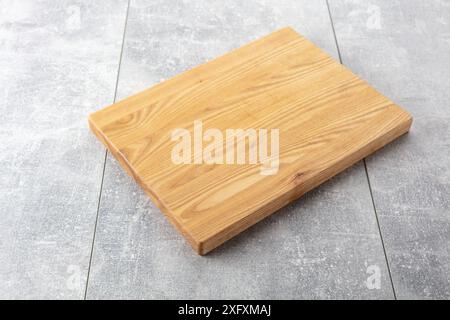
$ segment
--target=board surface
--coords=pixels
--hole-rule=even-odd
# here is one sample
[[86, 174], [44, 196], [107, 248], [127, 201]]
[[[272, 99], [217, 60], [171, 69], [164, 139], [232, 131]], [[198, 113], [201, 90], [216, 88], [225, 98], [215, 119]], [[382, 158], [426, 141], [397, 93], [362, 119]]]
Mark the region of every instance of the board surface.
[[[285, 28], [209, 62], [90, 115], [89, 122], [91, 129], [117, 159], [123, 167], [140, 185], [199, 254], [205, 254], [234, 236], [408, 131], [412, 122], [411, 116], [313, 44], [289, 28]], [[215, 128], [225, 134], [227, 129], [256, 129], [279, 130], [279, 165], [276, 174], [261, 175], [261, 163], [208, 164], [204, 163], [178, 164], [173, 161], [172, 154], [177, 142], [172, 138], [173, 131], [185, 129], [194, 137], [194, 123], [200, 121], [204, 131]], [[201, 158], [205, 149], [197, 149], [193, 145], [192, 162]], [[247, 155], [258, 146], [246, 144]]]

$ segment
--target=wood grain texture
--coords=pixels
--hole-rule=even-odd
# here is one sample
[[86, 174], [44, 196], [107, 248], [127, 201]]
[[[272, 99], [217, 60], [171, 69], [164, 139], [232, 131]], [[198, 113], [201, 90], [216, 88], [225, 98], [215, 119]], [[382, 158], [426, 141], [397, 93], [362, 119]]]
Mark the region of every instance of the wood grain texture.
[[[199, 254], [205, 254], [224, 242], [409, 130], [412, 119], [408, 114], [310, 42], [289, 28], [285, 28], [217, 59], [181, 74], [167, 81], [97, 112], [89, 117], [90, 127], [126, 170], [143, 188], [174, 225], [179, 229]], [[175, 143], [171, 139], [171, 132], [177, 128], [185, 128], [191, 131], [194, 120], [202, 120], [204, 129], [217, 128], [224, 131], [229, 128], [280, 129], [280, 169], [273, 177], [260, 175], [259, 165], [208, 165], [204, 164], [176, 165], [171, 162], [171, 151]]]

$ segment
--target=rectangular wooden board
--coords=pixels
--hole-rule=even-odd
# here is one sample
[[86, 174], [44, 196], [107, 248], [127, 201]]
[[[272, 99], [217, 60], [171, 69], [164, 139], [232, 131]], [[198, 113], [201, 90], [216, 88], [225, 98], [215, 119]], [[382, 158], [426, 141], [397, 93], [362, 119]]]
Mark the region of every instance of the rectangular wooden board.
[[[199, 254], [205, 254], [239, 233], [408, 131], [412, 122], [411, 116], [313, 44], [290, 28], [284, 28], [265, 37], [92, 114], [88, 117], [91, 129], [117, 159], [123, 167], [138, 183]], [[202, 121], [203, 132], [214, 127], [225, 134], [227, 129], [256, 129], [279, 130], [279, 168], [275, 175], [261, 175], [261, 163], [228, 164], [214, 163], [175, 164], [172, 157], [173, 148], [180, 142], [172, 139], [173, 130], [184, 129], [194, 136], [194, 121]], [[191, 159], [202, 159], [202, 149], [193, 148]], [[247, 154], [256, 146], [246, 143]]]

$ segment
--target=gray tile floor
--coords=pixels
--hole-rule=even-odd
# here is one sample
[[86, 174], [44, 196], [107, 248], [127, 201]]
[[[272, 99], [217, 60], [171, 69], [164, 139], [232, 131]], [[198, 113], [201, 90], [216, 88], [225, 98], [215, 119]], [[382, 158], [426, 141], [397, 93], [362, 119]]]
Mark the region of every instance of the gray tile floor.
[[[364, 299], [450, 298], [450, 7], [450, 1], [392, 0], [380, 1], [330, 0], [166, 1], [162, 0], [72, 1], [20, 1], [2, 0], [0, 4], [0, 139], [0, 298], [65, 298], [69, 299], [134, 298], [324, 298]], [[412, 113], [415, 119], [411, 133], [340, 175], [204, 257], [197, 256], [132, 180], [120, 168], [87, 129], [87, 114], [288, 24], [297, 30]]]

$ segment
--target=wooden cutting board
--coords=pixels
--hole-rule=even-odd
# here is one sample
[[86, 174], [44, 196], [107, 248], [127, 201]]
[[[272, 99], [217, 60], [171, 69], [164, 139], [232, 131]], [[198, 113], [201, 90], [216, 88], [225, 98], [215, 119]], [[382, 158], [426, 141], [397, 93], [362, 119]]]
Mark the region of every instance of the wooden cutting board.
[[[123, 167], [138, 183], [199, 254], [205, 254], [239, 233], [408, 131], [413, 120], [410, 115], [374, 89], [312, 43], [289, 28], [285, 28], [110, 106], [90, 115], [89, 122], [91, 129], [117, 159]], [[232, 135], [227, 136], [227, 129], [252, 130], [258, 134], [256, 142], [251, 134], [239, 141], [244, 143], [242, 148]], [[265, 144], [271, 157], [273, 172], [263, 172], [261, 150]], [[279, 157], [270, 152], [276, 144], [277, 136], [271, 132], [278, 132]], [[209, 129], [223, 133], [223, 140], [217, 135], [203, 136]], [[267, 141], [258, 135], [265, 130], [269, 133]], [[249, 156], [258, 149], [256, 162]], [[213, 161], [205, 156], [206, 149], [210, 151]], [[221, 163], [219, 144], [225, 154]], [[244, 152], [244, 159], [236, 160], [239, 153]], [[203, 135], [198, 135], [200, 123]], [[183, 133], [183, 138], [173, 132]]]

